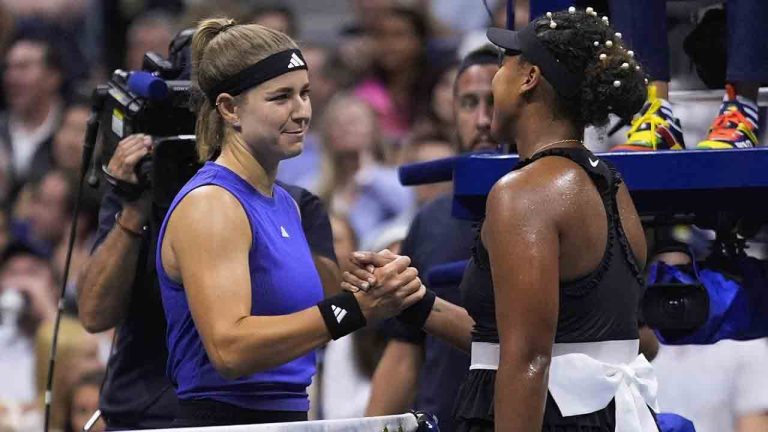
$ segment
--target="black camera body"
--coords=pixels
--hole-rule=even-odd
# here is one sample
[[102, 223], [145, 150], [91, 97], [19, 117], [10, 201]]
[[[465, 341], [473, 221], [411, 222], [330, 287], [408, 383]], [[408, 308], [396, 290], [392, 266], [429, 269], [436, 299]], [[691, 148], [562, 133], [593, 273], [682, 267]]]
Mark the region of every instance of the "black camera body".
[[195, 127], [195, 117], [190, 104], [190, 81], [164, 81], [168, 89], [167, 96], [161, 100], [154, 100], [133, 94], [128, 85], [129, 73], [117, 69], [108, 85], [107, 95], [101, 115], [101, 119], [103, 144], [102, 159], [108, 162], [120, 140], [132, 134], [141, 133], [157, 137], [164, 137], [182, 135], [193, 135]]
[[165, 137], [194, 134], [196, 120], [192, 105], [190, 73], [191, 72], [190, 47], [194, 29], [186, 29], [177, 34], [170, 45], [168, 60], [153, 52], [146, 53], [141, 71], [128, 72], [116, 69], [104, 90], [105, 96], [99, 117], [103, 140], [101, 156], [102, 161], [108, 161], [120, 140], [134, 133], [142, 133], [156, 137]]
[[129, 135], [139, 133], [150, 135], [153, 140], [153, 154], [147, 156], [137, 164], [136, 173], [142, 189], [151, 188], [155, 204], [166, 208], [179, 189], [199, 168], [194, 138], [196, 118], [191, 88], [191, 41], [195, 29], [186, 29], [176, 35], [169, 47], [169, 59], [165, 59], [157, 53], [149, 52], [145, 54], [141, 71], [128, 72], [116, 69], [107, 85], [100, 88], [97, 115], [102, 142], [99, 156], [95, 162], [100, 165], [106, 165], [112, 157], [119, 142]]
[[697, 330], [706, 323], [709, 315], [709, 296], [703, 285], [699, 284], [667, 283], [660, 283], [648, 286], [641, 303], [641, 309], [645, 320], [648, 325], [665, 333], [668, 338], [673, 339], [687, 335]]

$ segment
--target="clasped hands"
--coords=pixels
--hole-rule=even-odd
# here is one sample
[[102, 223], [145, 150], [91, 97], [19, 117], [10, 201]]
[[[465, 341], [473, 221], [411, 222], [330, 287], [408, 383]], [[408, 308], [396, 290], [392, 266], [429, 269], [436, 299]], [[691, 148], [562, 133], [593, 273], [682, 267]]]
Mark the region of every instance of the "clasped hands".
[[345, 271], [342, 276], [343, 280], [341, 284], [342, 289], [353, 293], [368, 321], [376, 321], [394, 316], [423, 298], [426, 293], [426, 289], [418, 276], [418, 271], [410, 265], [411, 261], [409, 257], [397, 255], [386, 249], [379, 252], [354, 252], [350, 259], [355, 268], [350, 271]]

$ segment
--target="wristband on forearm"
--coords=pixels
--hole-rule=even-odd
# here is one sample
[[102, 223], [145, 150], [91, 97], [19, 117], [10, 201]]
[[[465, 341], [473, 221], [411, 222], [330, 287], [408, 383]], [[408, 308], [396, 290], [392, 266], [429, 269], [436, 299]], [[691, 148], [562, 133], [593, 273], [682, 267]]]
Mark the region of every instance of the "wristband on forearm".
[[426, 293], [422, 299], [401, 312], [397, 317], [400, 321], [419, 329], [423, 328], [423, 327], [431, 312], [436, 299], [436, 294], [430, 290], [426, 290]]
[[353, 294], [349, 292], [343, 292], [322, 301], [317, 305], [332, 338], [335, 340], [366, 326], [367, 322], [364, 316], [357, 300]]
[[108, 170], [106, 165], [102, 165], [102, 171], [105, 179], [111, 186], [114, 193], [120, 197], [125, 202], [133, 202], [138, 200], [142, 195], [146, 187], [145, 185], [132, 183], [121, 180], [113, 176]]

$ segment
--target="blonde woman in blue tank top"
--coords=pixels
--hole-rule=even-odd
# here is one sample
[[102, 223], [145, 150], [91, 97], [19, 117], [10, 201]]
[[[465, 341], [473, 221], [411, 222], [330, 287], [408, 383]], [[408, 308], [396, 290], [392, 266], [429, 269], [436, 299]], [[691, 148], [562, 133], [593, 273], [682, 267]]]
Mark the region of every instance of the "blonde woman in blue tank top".
[[315, 348], [373, 322], [394, 315], [422, 298], [425, 291], [408, 257], [399, 257], [379, 270], [365, 289], [323, 299], [321, 283], [302, 230], [298, 208], [284, 189], [274, 183], [279, 161], [299, 155], [311, 116], [307, 65], [297, 45], [285, 34], [256, 25], [237, 25], [230, 20], [212, 19], [201, 22], [193, 39], [193, 77], [202, 94], [197, 121], [198, 152], [205, 165], [181, 190], [172, 204], [161, 228], [156, 257], [164, 309], [168, 323], [169, 374], [181, 403], [177, 426], [205, 426], [306, 420], [309, 406], [306, 390], [315, 371]]

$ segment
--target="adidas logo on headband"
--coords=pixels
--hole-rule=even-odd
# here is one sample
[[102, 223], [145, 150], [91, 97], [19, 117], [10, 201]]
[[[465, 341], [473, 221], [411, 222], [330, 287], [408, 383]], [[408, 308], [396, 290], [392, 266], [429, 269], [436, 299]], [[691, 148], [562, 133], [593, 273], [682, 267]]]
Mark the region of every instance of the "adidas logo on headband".
[[[286, 73], [301, 69], [307, 70], [307, 66], [299, 49], [289, 49], [274, 54], [251, 65], [230, 77], [213, 86], [207, 93], [208, 100], [214, 105], [219, 94], [226, 93], [235, 96], [266, 81]], [[288, 61], [287, 68], [285, 62]]]
[[288, 69], [291, 69], [297, 67], [301, 67], [305, 66], [305, 64], [303, 60], [295, 53], [293, 53], [291, 57], [291, 59], [288, 65]]

